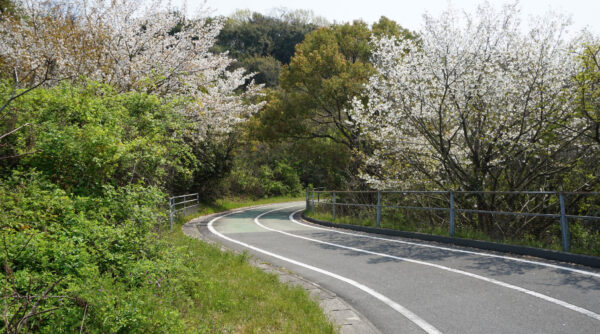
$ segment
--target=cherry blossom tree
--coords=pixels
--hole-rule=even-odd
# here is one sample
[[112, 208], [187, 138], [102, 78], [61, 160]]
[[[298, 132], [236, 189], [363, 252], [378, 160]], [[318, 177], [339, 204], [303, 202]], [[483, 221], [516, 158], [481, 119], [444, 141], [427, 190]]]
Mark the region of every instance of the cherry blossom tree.
[[136, 90], [184, 100], [182, 110], [195, 124], [193, 136], [201, 140], [209, 134], [225, 134], [261, 107], [261, 103], [252, 103], [261, 87], [252, 83], [243, 91], [238, 89], [253, 76], [246, 74], [244, 68], [229, 72], [228, 67], [233, 60], [225, 54], [215, 54], [210, 51], [222, 26], [222, 20], [218, 18], [209, 18], [207, 9], [200, 9], [194, 16], [186, 17], [182, 12], [167, 6], [163, 0], [155, 0], [148, 3], [128, 0], [52, 1], [23, 0], [20, 4], [21, 16], [9, 17], [0, 22], [0, 57], [3, 67], [15, 72], [15, 88], [29, 88], [65, 79], [76, 80], [83, 77], [113, 85], [122, 91]]
[[578, 38], [567, 38], [568, 20], [555, 14], [536, 19], [528, 30], [520, 23], [517, 5], [506, 5], [498, 10], [486, 2], [474, 14], [460, 13], [450, 8], [438, 17], [427, 16], [418, 41], [383, 38], [373, 41], [375, 49], [373, 60], [378, 73], [370, 78], [366, 102], [355, 98], [352, 114], [378, 148], [369, 158], [369, 164], [378, 168], [379, 174], [362, 175], [376, 187], [430, 188], [476, 190], [529, 189], [557, 188], [557, 184], [550, 184], [556, 175], [569, 169], [586, 148], [578, 144], [579, 132], [570, 130], [565, 124], [576, 124], [573, 109], [572, 79], [578, 67], [574, 54], [579, 44]]

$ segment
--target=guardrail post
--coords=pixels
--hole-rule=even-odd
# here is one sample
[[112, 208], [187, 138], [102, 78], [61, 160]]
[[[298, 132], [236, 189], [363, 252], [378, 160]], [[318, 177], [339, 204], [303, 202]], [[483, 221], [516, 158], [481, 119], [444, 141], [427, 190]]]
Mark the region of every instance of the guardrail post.
[[306, 189], [306, 206], [305, 210], [308, 210], [310, 205], [310, 191], [308, 187]]
[[453, 191], [449, 191], [450, 201], [450, 230], [449, 232], [451, 237], [454, 237], [455, 231], [455, 217], [454, 198], [454, 193]]
[[315, 192], [313, 188], [312, 193], [312, 203], [311, 207], [312, 213], [313, 215], [315, 211], [315, 199], [314, 201], [315, 194], [314, 194]]
[[169, 223], [170, 229], [172, 229], [173, 223], [173, 200], [171, 197], [169, 200]]
[[335, 220], [336, 218], [336, 196], [335, 191], [332, 191], [332, 220]]
[[376, 223], [376, 227], [378, 228], [380, 227], [381, 217], [381, 192], [379, 191], [377, 191], [377, 210]]
[[569, 233], [568, 226], [568, 221], [566, 215], [566, 211], [565, 204], [564, 195], [562, 192], [557, 195], [559, 195], [560, 209], [560, 217], [562, 240], [562, 245], [563, 251], [568, 252], [570, 251]]

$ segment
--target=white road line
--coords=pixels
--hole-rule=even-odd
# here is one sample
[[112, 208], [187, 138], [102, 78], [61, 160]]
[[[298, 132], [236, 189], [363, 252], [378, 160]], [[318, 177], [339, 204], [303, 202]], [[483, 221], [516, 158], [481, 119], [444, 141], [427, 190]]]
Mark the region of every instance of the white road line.
[[[214, 234], [224, 239], [242, 246], [270, 256], [317, 272], [339, 280], [351, 285], [373, 296], [401, 314], [428, 333], [434, 334], [441, 333], [440, 331], [406, 308], [378, 292], [364, 285], [353, 280], [325, 270], [270, 252], [234, 239], [227, 237], [219, 232], [213, 227], [213, 223], [219, 219], [238, 212], [234, 212], [214, 218], [208, 224], [208, 229]], [[255, 220], [270, 212], [289, 208], [291, 207], [286, 207], [265, 212], [256, 217]]]
[[[297, 235], [267, 227], [263, 225], [259, 222], [258, 218], [268, 213], [285, 209], [287, 208], [280, 208], [266, 212], [254, 219], [254, 222], [265, 229], [293, 237], [327, 245], [359, 252], [403, 261], [432, 267], [477, 279], [527, 294], [558, 305], [600, 321], [600, 315], [591, 311], [555, 298], [533, 291], [507, 283], [490, 278], [468, 272], [436, 264], [418, 260], [390, 255], [342, 245], [337, 244]], [[293, 221], [295, 212], [289, 215], [289, 219]]]
[[[600, 278], [600, 273], [597, 273], [583, 270], [542, 262], [523, 259], [507, 256], [464, 250], [432, 245], [386, 238], [380, 237], [376, 237], [362, 234], [339, 231], [333, 229], [323, 228], [301, 223], [294, 219], [293, 222], [303, 226], [326, 231], [372, 239], [386, 241], [403, 244], [437, 249], [454, 252], [489, 257], [497, 258], [514, 261], [557, 269]], [[295, 214], [304, 210], [298, 210], [293, 214]]]

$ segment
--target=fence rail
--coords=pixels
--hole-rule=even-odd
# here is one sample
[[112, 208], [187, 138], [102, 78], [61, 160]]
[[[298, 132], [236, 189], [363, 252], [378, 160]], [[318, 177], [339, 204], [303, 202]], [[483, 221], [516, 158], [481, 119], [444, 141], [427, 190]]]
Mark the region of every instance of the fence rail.
[[[569, 230], [569, 220], [580, 219], [595, 221], [600, 220], [600, 216], [586, 214], [584, 215], [567, 214], [567, 208], [564, 201], [567, 196], [591, 196], [600, 197], [600, 192], [563, 192], [541, 191], [434, 191], [397, 190], [363, 191], [349, 190], [339, 191], [306, 189], [306, 209], [315, 212], [315, 204], [331, 206], [331, 214], [334, 221], [336, 220], [336, 207], [339, 211], [345, 207], [362, 207], [375, 209], [375, 227], [381, 228], [382, 209], [423, 210], [427, 211], [446, 212], [449, 224], [448, 233], [451, 237], [455, 236], [457, 213], [481, 214], [490, 215], [528, 217], [539, 217], [549, 219], [556, 219], [560, 226], [560, 240], [563, 251], [569, 252], [571, 248]], [[475, 208], [457, 207], [456, 195], [465, 196], [473, 202], [485, 196], [537, 196], [544, 195], [544, 207], [546, 212], [529, 212], [519, 211], [514, 208], [503, 208], [506, 210], [493, 210], [496, 208], [477, 208], [475, 203]], [[393, 195], [397, 196], [422, 195], [428, 196], [437, 195], [437, 205], [430, 206], [402, 205], [383, 203], [383, 197]], [[354, 196], [362, 194], [372, 201], [339, 201], [339, 196]], [[444, 201], [448, 206], [439, 204]], [[600, 202], [600, 198], [594, 198]], [[468, 201], [463, 199], [463, 203]]]
[[[199, 193], [190, 194], [175, 196], [169, 198], [169, 225], [172, 230], [174, 220], [177, 214], [181, 212], [187, 213], [189, 209], [193, 208], [197, 208], [200, 206], [199, 199]], [[195, 204], [187, 205], [191, 203]]]

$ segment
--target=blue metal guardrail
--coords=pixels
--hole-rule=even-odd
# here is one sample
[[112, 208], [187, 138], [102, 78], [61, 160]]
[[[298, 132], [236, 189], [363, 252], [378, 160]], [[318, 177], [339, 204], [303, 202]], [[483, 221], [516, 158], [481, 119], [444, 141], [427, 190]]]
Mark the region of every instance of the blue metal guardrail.
[[185, 213], [191, 208], [197, 208], [200, 206], [199, 199], [199, 193], [192, 193], [194, 194], [189, 194], [171, 197], [169, 199], [169, 223], [171, 230], [172, 228], [174, 219], [177, 214], [181, 212]]
[[[499, 215], [554, 218], [560, 220], [562, 247], [564, 251], [570, 251], [570, 243], [568, 219], [579, 219], [600, 220], [600, 217], [596, 216], [570, 215], [566, 214], [565, 200], [565, 196], [570, 195], [591, 195], [598, 196], [600, 193], [594, 192], [562, 192], [540, 191], [328, 191], [324, 190], [306, 189], [306, 210], [310, 208], [314, 214], [315, 202], [315, 194], [317, 194], [317, 204], [332, 205], [332, 219], [336, 220], [336, 206], [347, 206], [370, 207], [376, 208], [376, 227], [379, 228], [381, 221], [381, 212], [382, 208], [389, 208], [419, 210], [440, 211], [444, 211], [448, 212], [449, 218], [449, 235], [454, 238], [457, 212]], [[484, 195], [554, 195], [558, 196], [560, 212], [555, 214], [549, 213], [540, 213], [497, 211], [490, 210], [470, 209], [457, 208], [455, 201], [455, 194]], [[448, 195], [449, 207], [398, 206], [394, 205], [382, 205], [382, 195], [387, 193], [404, 194], [425, 194]], [[377, 197], [377, 204], [359, 203], [345, 203], [336, 201], [336, 193], [376, 193]], [[331, 194], [330, 200], [321, 201], [321, 194]]]

